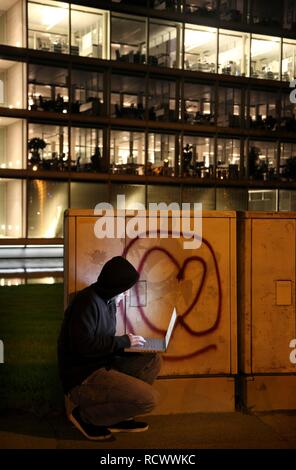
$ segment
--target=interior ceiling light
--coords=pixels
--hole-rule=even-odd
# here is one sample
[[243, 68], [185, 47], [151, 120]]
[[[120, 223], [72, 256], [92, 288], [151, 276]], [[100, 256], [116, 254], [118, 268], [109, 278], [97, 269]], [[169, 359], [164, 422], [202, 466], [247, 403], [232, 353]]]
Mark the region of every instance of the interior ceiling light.
[[269, 53], [276, 50], [278, 48], [279, 44], [279, 43], [270, 40], [270, 41], [254, 39], [252, 39], [251, 53], [252, 57], [254, 57], [263, 54]]
[[42, 20], [42, 24], [46, 27], [46, 31], [48, 31], [56, 25], [64, 20], [67, 16], [68, 15], [68, 11], [64, 9], [58, 8], [60, 9], [49, 7], [43, 7], [42, 12], [43, 15]]
[[194, 30], [186, 30], [185, 35], [185, 47], [186, 51], [187, 51], [208, 43], [214, 39], [215, 37], [215, 33], [211, 32], [198, 31]]

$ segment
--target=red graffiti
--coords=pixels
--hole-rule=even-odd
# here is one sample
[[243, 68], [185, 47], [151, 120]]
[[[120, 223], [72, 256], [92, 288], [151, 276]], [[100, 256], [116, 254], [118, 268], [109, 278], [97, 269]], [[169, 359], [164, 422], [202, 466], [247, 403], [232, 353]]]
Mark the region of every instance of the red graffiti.
[[[207, 246], [213, 258], [218, 288], [218, 303], [216, 315], [214, 323], [207, 329], [199, 331], [194, 330], [186, 323], [186, 318], [193, 309], [197, 303], [204, 287], [207, 273], [207, 264], [204, 259], [199, 256], [193, 256], [186, 258], [181, 266], [174, 255], [164, 248], [155, 246], [148, 249], [142, 257], [139, 263], [137, 270], [141, 274], [147, 259], [153, 252], [157, 251], [166, 255], [176, 268], [176, 279], [179, 281], [184, 280], [186, 269], [191, 262], [197, 262], [201, 264], [203, 269], [201, 280], [195, 293], [193, 300], [183, 313], [179, 314], [177, 328], [179, 324], [185, 330], [192, 336], [205, 336], [215, 331], [218, 327], [221, 319], [222, 305], [222, 292], [221, 279], [217, 260], [213, 249], [210, 243], [203, 237], [202, 242]], [[211, 344], [203, 348], [196, 350], [191, 353], [182, 355], [165, 355], [164, 359], [168, 361], [172, 361], [189, 359], [217, 348], [216, 344]], [[143, 307], [139, 306], [138, 309], [144, 323], [153, 331], [160, 334], [165, 335], [166, 331], [159, 328], [151, 322], [144, 312]], [[124, 250], [122, 255], [127, 257], [130, 250], [136, 242], [142, 238], [143, 233], [141, 236], [131, 240]], [[135, 333], [132, 323], [126, 317], [126, 326], [130, 332]], [[140, 300], [138, 287], [136, 284], [136, 295], [138, 305], [140, 305]], [[174, 233], [170, 230], [167, 234], [171, 235]], [[156, 234], [160, 235], [161, 231], [159, 229]], [[121, 304], [121, 312], [123, 315], [123, 307]]]

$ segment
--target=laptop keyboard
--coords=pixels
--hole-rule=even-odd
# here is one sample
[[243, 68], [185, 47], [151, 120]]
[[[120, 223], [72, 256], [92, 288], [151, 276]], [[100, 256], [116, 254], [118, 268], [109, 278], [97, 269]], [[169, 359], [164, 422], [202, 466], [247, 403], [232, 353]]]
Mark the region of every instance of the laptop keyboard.
[[149, 338], [145, 338], [146, 340], [146, 344], [145, 342], [144, 346], [140, 347], [140, 349], [151, 350], [160, 350], [158, 351], [164, 350], [164, 343], [163, 339]]

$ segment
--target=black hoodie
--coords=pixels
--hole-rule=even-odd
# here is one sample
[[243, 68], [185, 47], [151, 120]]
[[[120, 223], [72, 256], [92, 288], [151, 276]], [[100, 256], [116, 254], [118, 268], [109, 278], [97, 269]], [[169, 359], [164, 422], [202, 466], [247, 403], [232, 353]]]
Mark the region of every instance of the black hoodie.
[[132, 265], [124, 257], [117, 256], [108, 261], [103, 267], [97, 281], [78, 293], [66, 310], [58, 341], [58, 358], [60, 374], [65, 394], [69, 392], [73, 387], [80, 384], [94, 371], [99, 368], [110, 367], [114, 355], [130, 345], [129, 335], [115, 336], [116, 326], [116, 309], [114, 297], [130, 288], [137, 282], [139, 275]]

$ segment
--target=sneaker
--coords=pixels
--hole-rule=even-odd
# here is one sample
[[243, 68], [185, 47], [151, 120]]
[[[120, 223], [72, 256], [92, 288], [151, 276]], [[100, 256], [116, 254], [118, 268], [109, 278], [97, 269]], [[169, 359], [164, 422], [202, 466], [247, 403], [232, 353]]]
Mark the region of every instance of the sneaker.
[[112, 438], [112, 434], [107, 427], [103, 426], [97, 426], [90, 423], [87, 423], [83, 421], [80, 415], [78, 407], [76, 407], [72, 412], [69, 419], [80, 432], [86, 437], [91, 440], [106, 440]]
[[146, 422], [136, 421], [134, 419], [130, 419], [115, 424], [107, 427], [112, 433], [121, 432], [143, 432], [147, 430], [148, 430], [149, 426]]

